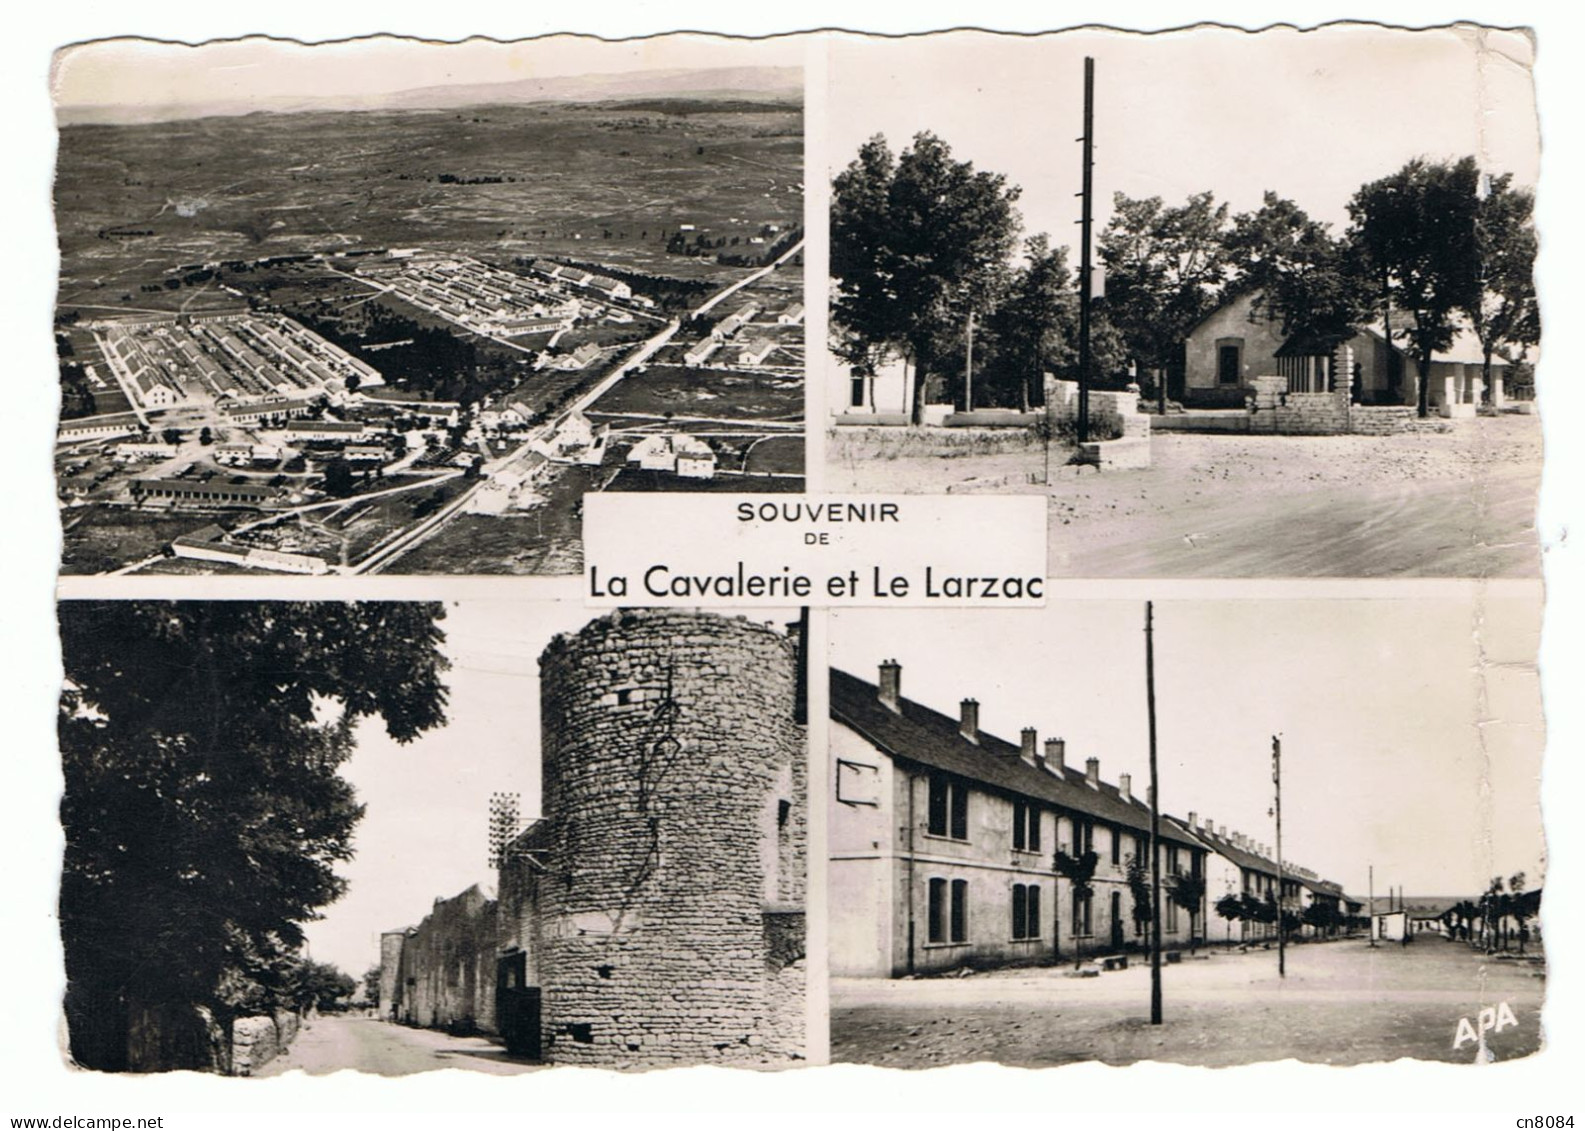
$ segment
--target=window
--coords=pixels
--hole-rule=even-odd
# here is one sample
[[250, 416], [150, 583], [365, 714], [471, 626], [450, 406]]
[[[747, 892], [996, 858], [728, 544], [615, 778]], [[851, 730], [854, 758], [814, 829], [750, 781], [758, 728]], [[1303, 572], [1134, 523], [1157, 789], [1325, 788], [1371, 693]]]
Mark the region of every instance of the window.
[[[1022, 801], [1015, 801], [1013, 809], [1013, 828], [1012, 832], [1014, 849], [1021, 850], [1026, 848], [1026, 828], [1028, 807]], [[1021, 891], [1021, 885], [1015, 885], [1015, 900]], [[1015, 923], [1018, 919], [1018, 913], [1015, 911]]]
[[1175, 876], [1181, 874], [1180, 856], [1178, 846], [1172, 845], [1167, 847], [1167, 874]]
[[948, 837], [960, 840], [968, 840], [968, 787], [963, 783], [954, 781], [943, 776], [933, 775], [929, 779], [927, 832], [931, 835]]
[[957, 943], [967, 941], [967, 890], [968, 884], [966, 880], [952, 880], [951, 885], [951, 941]]
[[1180, 908], [1178, 904], [1169, 898], [1165, 902], [1164, 916], [1165, 920], [1164, 930], [1169, 933], [1177, 932], [1179, 928], [1178, 920]]
[[1015, 800], [1013, 814], [1013, 849], [1036, 852], [1040, 851], [1040, 810], [1035, 806]]
[[1081, 857], [1085, 852], [1093, 851], [1094, 827], [1092, 822], [1078, 818], [1073, 819], [1073, 837], [1074, 841], [1072, 853], [1075, 858]]
[[1120, 858], [1123, 835], [1120, 829], [1113, 826], [1110, 830], [1111, 854], [1111, 862], [1113, 866], [1118, 866], [1122, 863]]
[[1091, 898], [1081, 898], [1078, 892], [1074, 892], [1072, 903], [1072, 933], [1076, 936], [1089, 936], [1091, 932]]
[[1026, 885], [1014, 883], [1012, 891], [1012, 937], [1016, 940], [1040, 938], [1040, 887], [1036, 884]]
[[857, 408], [863, 407], [865, 402], [866, 382], [865, 377], [853, 377], [851, 381], [850, 398], [850, 407]]
[[927, 937], [930, 943], [961, 943], [967, 941], [967, 881], [935, 877], [928, 880]]

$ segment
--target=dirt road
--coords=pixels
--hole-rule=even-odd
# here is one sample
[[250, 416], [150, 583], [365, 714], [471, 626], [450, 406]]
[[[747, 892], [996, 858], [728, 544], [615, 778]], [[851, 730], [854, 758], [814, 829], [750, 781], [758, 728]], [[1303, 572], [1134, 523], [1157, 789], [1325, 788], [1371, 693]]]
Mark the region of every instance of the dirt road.
[[317, 1076], [347, 1069], [382, 1075], [402, 1075], [438, 1069], [456, 1068], [498, 1074], [515, 1074], [534, 1070], [541, 1065], [510, 1058], [500, 1046], [480, 1037], [455, 1037], [439, 1032], [410, 1028], [365, 1017], [325, 1016], [305, 1025], [289, 1050], [258, 1071], [257, 1076], [276, 1076], [299, 1070]]
[[1408, 948], [1349, 940], [1289, 947], [1287, 978], [1277, 978], [1275, 951], [1228, 952], [1163, 968], [1164, 1025], [1149, 1026], [1149, 969], [1144, 962], [1091, 979], [1064, 978], [1065, 968], [1001, 971], [968, 977], [912, 980], [833, 979], [831, 990], [832, 1060], [920, 1068], [986, 1060], [1027, 1067], [1093, 1060], [1120, 1065], [1145, 1058], [1213, 1067], [1287, 1058], [1330, 1064], [1353, 1064], [1406, 1057], [1472, 1064], [1479, 1046], [1469, 1041], [1453, 1048], [1461, 1017], [1477, 1025], [1480, 1009], [1506, 1002], [1518, 1023], [1487, 1034], [1487, 1045], [1496, 1061], [1529, 1055], [1541, 1047], [1540, 1018], [1544, 981], [1529, 962], [1485, 961], [1465, 945], [1427, 936]]
[[913, 456], [895, 441], [879, 458], [867, 458], [851, 438], [833, 442], [827, 484], [832, 491], [1048, 494], [1049, 574], [1059, 577], [1538, 577], [1541, 563], [1535, 516], [1541, 469], [1541, 428], [1534, 416], [1505, 416], [1461, 422], [1447, 433], [1382, 437], [1340, 436], [1303, 437], [1157, 433], [1151, 439], [1152, 465], [1149, 469], [1105, 472], [1071, 465], [1054, 466], [1047, 486], [1043, 453], [1037, 444], [1026, 449]]

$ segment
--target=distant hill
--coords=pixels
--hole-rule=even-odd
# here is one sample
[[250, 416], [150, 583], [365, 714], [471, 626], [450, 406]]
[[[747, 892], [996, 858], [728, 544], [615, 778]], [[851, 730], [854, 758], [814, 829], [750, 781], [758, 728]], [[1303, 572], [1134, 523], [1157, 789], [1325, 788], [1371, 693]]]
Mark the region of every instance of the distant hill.
[[544, 103], [655, 103], [654, 108], [686, 102], [757, 104], [802, 101], [802, 69], [797, 67], [740, 67], [685, 70], [660, 70], [538, 78], [507, 82], [434, 86], [365, 96], [298, 96], [198, 103], [60, 105], [55, 109], [61, 126], [88, 124], [135, 124], [266, 113], [452, 110], [475, 106]]

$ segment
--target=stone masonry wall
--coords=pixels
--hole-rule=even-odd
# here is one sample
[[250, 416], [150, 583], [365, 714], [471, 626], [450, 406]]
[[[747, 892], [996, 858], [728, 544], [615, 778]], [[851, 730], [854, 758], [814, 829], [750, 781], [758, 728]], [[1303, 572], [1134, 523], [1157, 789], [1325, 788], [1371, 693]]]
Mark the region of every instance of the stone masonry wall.
[[405, 935], [405, 931], [387, 931], [380, 936], [380, 970], [378, 1011], [382, 1018], [391, 1019], [397, 1006], [400, 981], [400, 967]]
[[494, 1032], [494, 966], [497, 943], [496, 905], [475, 886], [452, 898], [437, 900], [430, 915], [403, 941], [404, 966], [397, 1019], [412, 1025], [461, 1033]]
[[[1136, 391], [1092, 390], [1089, 396], [1091, 414], [1115, 415], [1121, 421], [1122, 439], [1149, 439], [1151, 433], [1152, 417], [1139, 411], [1140, 394]], [[1072, 419], [1078, 415], [1078, 384], [1074, 381], [1058, 379], [1048, 376], [1045, 383], [1046, 409], [1060, 419]]]
[[1421, 420], [1412, 406], [1364, 406], [1351, 404], [1351, 393], [1346, 383], [1332, 392], [1296, 393], [1287, 391], [1287, 378], [1279, 376], [1255, 377], [1250, 431], [1255, 434], [1270, 433], [1289, 435], [1335, 435], [1339, 434], [1386, 435], [1405, 433], [1448, 431], [1447, 421], [1437, 419]]
[[250, 1076], [287, 1049], [298, 1033], [300, 1022], [296, 1014], [289, 1011], [278, 1011], [272, 1016], [257, 1016], [237, 1018], [231, 1025], [230, 1075]]
[[793, 722], [795, 647], [788, 637], [744, 619], [666, 610], [622, 610], [553, 641], [542, 656], [543, 818], [529, 839], [544, 871], [533, 886], [533, 930], [524, 943], [542, 990], [544, 1052], [549, 1061], [615, 1066], [709, 1063], [786, 1063], [804, 1053], [802, 907], [805, 897], [807, 803], [803, 728]]

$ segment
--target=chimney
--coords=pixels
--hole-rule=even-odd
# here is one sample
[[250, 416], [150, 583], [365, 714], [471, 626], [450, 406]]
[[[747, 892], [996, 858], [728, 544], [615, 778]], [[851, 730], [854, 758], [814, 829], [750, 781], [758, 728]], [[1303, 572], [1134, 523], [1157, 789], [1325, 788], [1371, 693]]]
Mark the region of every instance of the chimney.
[[1061, 777], [1065, 770], [1065, 740], [1061, 738], [1047, 738], [1045, 742], [1045, 759], [1048, 768]]
[[882, 661], [879, 667], [879, 684], [878, 697], [881, 703], [896, 713], [900, 713], [900, 681], [901, 665], [894, 659]]
[[1099, 759], [1095, 757], [1086, 758], [1086, 778], [1088, 783], [1093, 787], [1098, 787], [1099, 783]]
[[1217, 835], [1225, 841], [1228, 837], [1228, 831], [1225, 824], [1218, 827]]
[[1127, 773], [1120, 773], [1118, 781], [1118, 787], [1120, 795], [1125, 802], [1131, 801], [1131, 774]]
[[1190, 831], [1198, 831], [1198, 824], [1197, 813], [1194, 811], [1188, 811], [1187, 818], [1188, 827]]
[[1037, 758], [1037, 729], [1032, 727], [1026, 727], [1021, 730], [1021, 745], [1020, 754], [1021, 760], [1030, 765], [1036, 764]]
[[966, 698], [961, 701], [961, 711], [960, 734], [971, 742], [978, 743], [979, 738], [978, 719], [979, 705], [977, 700], [972, 698]]

